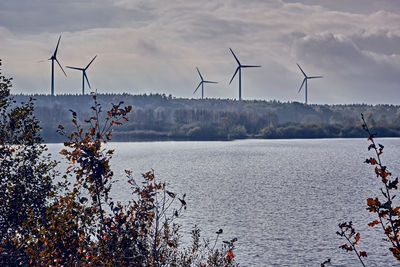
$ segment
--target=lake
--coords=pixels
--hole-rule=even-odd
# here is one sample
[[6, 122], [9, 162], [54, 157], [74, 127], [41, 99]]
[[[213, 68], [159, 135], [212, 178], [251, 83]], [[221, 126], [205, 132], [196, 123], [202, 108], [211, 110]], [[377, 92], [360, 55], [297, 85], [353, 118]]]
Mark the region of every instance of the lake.
[[[368, 266], [389, 266], [398, 264], [387, 249], [388, 244], [381, 240], [384, 236], [379, 226], [372, 228], [366, 224], [375, 219], [375, 215], [366, 211], [366, 198], [379, 196], [380, 181], [376, 178], [373, 167], [362, 162], [373, 154], [366, 149], [370, 143], [365, 139], [315, 139], [311, 140], [242, 140], [226, 142], [159, 142], [113, 143], [108, 145], [116, 149], [111, 165], [120, 182], [114, 184], [113, 199], [128, 200], [130, 191], [125, 182], [124, 168], [132, 170], [139, 181], [142, 173], [154, 169], [157, 178], [167, 182], [171, 190], [179, 194], [186, 193], [188, 208], [179, 222], [182, 226], [183, 241], [188, 240], [192, 227], [196, 224], [201, 228], [203, 237], [213, 240], [218, 229], [223, 228], [222, 241], [237, 237], [235, 259], [243, 266], [319, 266], [324, 260], [331, 258], [333, 266], [358, 266], [359, 262], [354, 254], [345, 252], [337, 247], [345, 242], [335, 234], [340, 222], [352, 220], [357, 230], [361, 232], [361, 237], [359, 249], [368, 251], [369, 256], [365, 261]], [[378, 139], [385, 147], [382, 161], [395, 176], [400, 173], [400, 139]], [[61, 150], [62, 144], [48, 144], [49, 151], [58, 158], [57, 151]]]

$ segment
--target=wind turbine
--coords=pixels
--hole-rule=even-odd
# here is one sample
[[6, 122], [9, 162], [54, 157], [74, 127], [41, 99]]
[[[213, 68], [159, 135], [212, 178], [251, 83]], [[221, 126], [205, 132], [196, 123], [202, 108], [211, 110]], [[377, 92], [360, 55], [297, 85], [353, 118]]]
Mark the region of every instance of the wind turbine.
[[244, 68], [249, 68], [260, 67], [262, 66], [254, 65], [242, 65], [234, 53], [231, 48], [229, 48], [231, 52], [238, 64], [238, 67], [237, 67], [235, 72], [230, 81], [229, 83], [230, 85], [232, 81], [237, 73], [238, 71], [239, 73], [239, 102], [241, 99], [241, 69]]
[[309, 82], [306, 82], [310, 79], [323, 78], [323, 76], [307, 76], [298, 63], [297, 65], [301, 71], [303, 73], [304, 77], [303, 81], [300, 87], [298, 92], [300, 92], [304, 84], [305, 84], [305, 104], [307, 104], [307, 92], [308, 94], [307, 89], [308, 89], [307, 84]]
[[63, 72], [65, 76], [67, 76], [61, 65], [58, 60], [56, 56], [57, 56], [58, 47], [60, 42], [61, 36], [62, 35], [60, 35], [58, 40], [56, 48], [53, 54], [48, 60], [50, 60], [52, 61], [51, 72], [51, 95], [54, 96], [54, 62], [55, 60]]
[[97, 54], [89, 63], [85, 68], [80, 68], [76, 67], [66, 66], [66, 67], [71, 69], [78, 70], [82, 71], [82, 95], [86, 94], [85, 93], [85, 78], [86, 80], [88, 85], [91, 90], [91, 87], [88, 79], [86, 73], [86, 71], [97, 56]]
[[196, 92], [200, 86], [201, 84], [202, 94], [202, 100], [204, 97], [204, 83], [210, 83], [217, 84], [217, 82], [210, 81], [204, 80], [198, 68], [196, 67], [198, 73], [201, 79], [200, 83], [199, 84], [196, 88], [194, 92], [193, 93], [193, 94], [196, 93]]

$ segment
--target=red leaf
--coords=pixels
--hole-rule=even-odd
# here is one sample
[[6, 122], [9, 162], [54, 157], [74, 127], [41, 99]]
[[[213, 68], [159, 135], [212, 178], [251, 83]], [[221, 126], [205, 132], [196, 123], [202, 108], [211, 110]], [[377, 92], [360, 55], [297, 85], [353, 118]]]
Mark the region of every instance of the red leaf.
[[372, 227], [380, 223], [379, 222], [378, 220], [375, 220], [367, 224], [370, 226], [371, 227]]
[[354, 245], [358, 244], [358, 243], [360, 239], [360, 233], [357, 233], [355, 239]]

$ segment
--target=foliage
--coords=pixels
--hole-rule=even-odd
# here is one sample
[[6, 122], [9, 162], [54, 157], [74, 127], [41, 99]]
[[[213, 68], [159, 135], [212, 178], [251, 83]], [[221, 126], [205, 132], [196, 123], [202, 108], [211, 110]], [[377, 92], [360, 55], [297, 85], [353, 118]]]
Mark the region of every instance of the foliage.
[[73, 130], [68, 130], [62, 125], [58, 125], [58, 133], [67, 138], [64, 149], [60, 152], [70, 162], [62, 181], [55, 185], [51, 185], [56, 175], [52, 171], [56, 163], [41, 155], [46, 148], [40, 144], [41, 140], [38, 134], [40, 128], [33, 114], [33, 101], [21, 106], [11, 107], [9, 95], [10, 81], [1, 76], [2, 99], [0, 98], [2, 118], [0, 131], [5, 132], [0, 143], [2, 175], [0, 198], [2, 211], [0, 215], [1, 223], [0, 263], [10, 265], [61, 266], [105, 265], [116, 266], [236, 266], [233, 252], [236, 239], [223, 242], [220, 249], [215, 248], [222, 229], [217, 232], [217, 237], [212, 247], [209, 241], [200, 242], [200, 230], [196, 226], [193, 230], [193, 245], [181, 249], [179, 227], [175, 220], [181, 216], [187, 205], [185, 198], [167, 190], [167, 185], [157, 179], [153, 171], [144, 173], [140, 183], [136, 183], [131, 171], [126, 170], [127, 180], [132, 192], [132, 198], [128, 201], [113, 200], [109, 195], [115, 180], [110, 164], [113, 153], [106, 145], [113, 135], [113, 128], [129, 120], [127, 114], [132, 110], [132, 106], [123, 106], [123, 102], [113, 104], [111, 109], [104, 114], [97, 100], [97, 96], [93, 96], [92, 116], [81, 125], [76, 112], [71, 109]]
[[[400, 206], [396, 206], [393, 201], [396, 196], [395, 193], [398, 188], [398, 178], [392, 178], [392, 174], [388, 170], [386, 166], [382, 163], [381, 157], [383, 153], [384, 146], [375, 142], [376, 133], [372, 133], [362, 113], [362, 127], [368, 135], [368, 140], [370, 143], [368, 147], [368, 151], [372, 150], [375, 155], [366, 159], [365, 163], [374, 167], [374, 172], [377, 178], [379, 179], [383, 186], [380, 190], [381, 197], [367, 198], [367, 211], [377, 214], [377, 219], [370, 222], [368, 226], [373, 227], [380, 225], [384, 234], [387, 238], [383, 239], [388, 242], [390, 245], [389, 249], [394, 257], [398, 260], [400, 260], [400, 245], [399, 241], [400, 223]], [[367, 253], [365, 251], [357, 252], [355, 245], [357, 245], [360, 238], [360, 233], [356, 234], [351, 222], [339, 224], [341, 231], [336, 233], [346, 239], [348, 243], [340, 247], [348, 251], [354, 251], [363, 265], [365, 265], [360, 257], [366, 257]], [[372, 121], [371, 116], [367, 120]], [[354, 237], [354, 241], [349, 240]]]
[[221, 228], [216, 232], [217, 236], [212, 246], [210, 240], [205, 240], [204, 243], [201, 243], [200, 238], [200, 230], [196, 225], [192, 231], [192, 245], [184, 250], [180, 255], [177, 266], [237, 266], [234, 260], [234, 256], [233, 251], [235, 247], [234, 244], [238, 239], [234, 238], [228, 241], [223, 241], [223, 244], [220, 250], [215, 249], [219, 236], [224, 232]]
[[245, 138], [247, 137], [247, 133], [246, 128], [242, 125], [239, 125], [231, 127], [228, 133], [228, 139], [240, 139]]
[[377, 197], [367, 199], [367, 210], [374, 213], [378, 216], [378, 220], [371, 221], [368, 225], [372, 227], [379, 224], [387, 238], [385, 240], [390, 243], [391, 247], [389, 249], [396, 259], [400, 260], [400, 245], [399, 241], [400, 221], [400, 206], [395, 206], [393, 200], [395, 197], [394, 193], [398, 188], [398, 178], [393, 179], [391, 174], [383, 164], [381, 160], [381, 156], [383, 153], [384, 146], [380, 144], [376, 144], [374, 138], [377, 135], [371, 132], [363, 116], [362, 115], [363, 124], [363, 128], [369, 135], [368, 139], [370, 143], [368, 150], [374, 150], [376, 157], [371, 157], [365, 160], [366, 163], [375, 167], [374, 170], [377, 177], [382, 182], [383, 186], [381, 189], [381, 195], [384, 197], [380, 199]]
[[337, 231], [336, 234], [344, 238], [347, 242], [339, 247], [348, 252], [353, 250], [355, 254], [356, 254], [360, 262], [363, 266], [365, 266], [364, 261], [363, 263], [362, 257], [367, 257], [368, 255], [366, 251], [358, 251], [356, 247], [358, 245], [360, 238], [360, 233], [355, 231], [355, 230], [351, 221], [350, 222], [346, 222], [342, 223], [339, 224], [340, 231]]
[[[112, 136], [112, 128], [128, 120], [127, 114], [131, 111], [132, 107], [122, 107], [122, 102], [112, 107], [108, 112], [103, 124], [100, 119], [101, 107], [94, 95], [94, 104], [92, 108], [94, 115], [84, 122], [89, 126], [87, 130], [78, 123], [77, 114], [72, 110], [72, 124], [76, 126], [74, 131], [70, 132], [60, 125], [59, 132], [68, 138], [65, 147], [61, 152], [72, 164], [68, 168], [68, 174], [75, 177], [75, 184], [65, 183], [64, 191], [68, 191], [67, 197], [60, 197], [60, 201], [55, 202], [57, 209], [48, 210], [51, 218], [70, 218], [64, 221], [60, 220], [55, 224], [45, 225], [37, 239], [43, 239], [47, 244], [38, 251], [31, 252], [32, 262], [50, 264], [54, 262], [71, 265], [94, 264], [145, 266], [164, 266], [168, 265], [181, 266], [185, 261], [196, 258], [193, 251], [185, 257], [179, 249], [179, 226], [173, 222], [186, 207], [185, 195], [179, 197], [174, 193], [167, 190], [165, 183], [157, 181], [153, 171], [143, 174], [143, 183], [139, 186], [133, 178], [131, 171], [125, 170], [131, 188], [133, 198], [126, 204], [115, 202], [109, 196], [114, 176], [109, 164], [114, 151], [103, 147]], [[231, 246], [227, 246], [221, 251], [217, 251], [205, 258], [219, 267], [222, 263], [233, 263], [233, 241]], [[58, 227], [58, 235], [50, 234], [52, 227]]]
[[347, 137], [351, 138], [356, 137], [363, 137], [364, 133], [360, 128], [359, 125], [349, 126], [344, 126], [341, 124], [332, 124], [310, 123], [285, 123], [285, 124], [274, 126], [268, 126], [260, 130], [260, 134], [259, 135], [263, 138], [273, 139], [282, 138], [338, 138]]
[[50, 160], [49, 155], [44, 155], [46, 147], [40, 144], [42, 140], [39, 134], [40, 128], [39, 123], [33, 114], [33, 98], [26, 103], [17, 104], [10, 95], [11, 80], [4, 77], [0, 74], [0, 189], [0, 263], [19, 264], [25, 264], [26, 260], [20, 247], [16, 246], [12, 241], [16, 234], [21, 235], [27, 234], [26, 228], [22, 227], [24, 221], [29, 220], [35, 220], [44, 216], [47, 208], [47, 199], [52, 195], [54, 187], [53, 188], [52, 181], [56, 174], [54, 170], [56, 162]]

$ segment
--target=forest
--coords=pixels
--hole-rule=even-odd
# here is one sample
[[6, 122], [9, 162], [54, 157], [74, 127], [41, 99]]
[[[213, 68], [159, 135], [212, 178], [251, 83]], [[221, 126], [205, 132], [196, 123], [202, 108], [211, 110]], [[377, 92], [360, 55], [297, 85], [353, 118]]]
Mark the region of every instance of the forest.
[[[171, 95], [151, 94], [138, 95], [124, 94], [99, 94], [98, 100], [104, 107], [122, 102], [133, 107], [127, 122], [114, 133], [113, 141], [190, 140], [229, 140], [249, 138], [265, 138], [269, 139], [284, 138], [350, 138], [363, 137], [364, 133], [361, 128], [360, 113], [365, 114], [367, 122], [378, 132], [380, 137], [400, 137], [400, 106], [394, 105], [372, 105], [362, 104], [340, 105], [308, 105], [297, 102], [287, 102], [256, 100], [248, 100], [240, 101], [228, 99], [192, 99], [176, 98]], [[35, 115], [39, 119], [42, 130], [41, 134], [46, 142], [58, 142], [62, 139], [56, 132], [58, 124], [70, 126], [71, 111], [78, 113], [80, 117], [89, 117], [92, 100], [92, 95], [59, 95], [55, 96], [45, 95], [13, 95], [18, 102], [28, 101], [29, 97], [34, 97]]]

